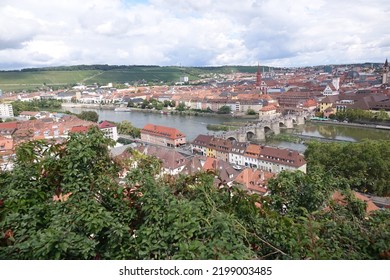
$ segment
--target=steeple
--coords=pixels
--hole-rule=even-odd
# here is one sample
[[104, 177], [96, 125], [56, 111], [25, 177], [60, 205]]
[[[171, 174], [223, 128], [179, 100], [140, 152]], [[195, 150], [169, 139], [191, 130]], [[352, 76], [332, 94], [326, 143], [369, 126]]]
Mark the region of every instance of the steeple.
[[261, 73], [259, 64], [258, 62], [258, 67], [256, 77], [256, 87], [260, 87], [261, 85]]
[[383, 66], [382, 80], [382, 84], [385, 85], [387, 85], [389, 82], [389, 67], [387, 57], [386, 60]]

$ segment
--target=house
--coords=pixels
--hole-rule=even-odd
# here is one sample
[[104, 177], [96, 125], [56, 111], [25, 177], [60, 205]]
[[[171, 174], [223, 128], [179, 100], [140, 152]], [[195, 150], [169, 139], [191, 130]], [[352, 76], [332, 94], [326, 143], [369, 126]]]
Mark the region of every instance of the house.
[[326, 109], [330, 108], [339, 100], [339, 96], [338, 95], [334, 96], [335, 95], [327, 96], [320, 101], [320, 112], [324, 112]]
[[265, 195], [269, 192], [267, 187], [268, 183], [268, 180], [275, 176], [275, 174], [273, 173], [262, 170], [249, 168], [245, 168], [241, 173], [239, 173], [235, 180], [235, 182], [243, 186], [245, 190], [252, 194], [252, 193], [261, 195]]
[[[379, 210], [380, 208], [374, 204], [374, 203], [371, 199], [364, 195], [355, 191], [352, 191], [353, 194], [355, 198], [359, 200], [364, 202], [366, 205], [366, 210], [365, 208], [366, 214], [370, 214], [371, 212]], [[348, 205], [345, 197], [341, 192], [337, 191], [336, 191], [332, 194], [331, 199], [331, 200], [342, 206]], [[325, 210], [329, 210], [329, 207], [326, 207]]]
[[227, 186], [231, 186], [232, 184], [239, 172], [236, 170], [227, 162], [219, 159], [207, 157], [202, 169], [204, 171], [211, 171], [215, 172], [214, 184], [219, 187], [227, 185]]
[[207, 147], [208, 147], [210, 142], [213, 137], [214, 136], [200, 134], [195, 138], [191, 144], [191, 149], [192, 153], [196, 154], [205, 155], [203, 156], [207, 155]]
[[162, 174], [175, 175], [179, 174], [183, 170], [187, 163], [186, 158], [178, 152], [169, 148], [155, 146], [151, 145], [146, 145], [148, 146], [143, 146], [134, 148], [143, 154], [150, 156], [154, 156], [159, 159], [162, 163]]
[[260, 155], [258, 159], [258, 168], [274, 173], [278, 173], [284, 171], [284, 170], [293, 171], [299, 170], [305, 173], [307, 168], [307, 164], [303, 156], [299, 152], [287, 149], [283, 149], [265, 146], [260, 146]]
[[41, 118], [41, 114], [40, 112], [26, 111], [22, 111], [21, 113], [20, 111], [19, 117], [24, 118], [28, 120], [32, 119], [30, 118], [34, 118], [38, 119]]
[[115, 141], [119, 140], [118, 139], [117, 126], [114, 124], [110, 122], [106, 121], [101, 121], [98, 126], [101, 131], [103, 132], [105, 136], [114, 140]]
[[253, 168], [257, 168], [259, 167], [258, 158], [259, 160], [261, 150], [259, 145], [255, 144], [249, 144], [246, 148], [245, 152], [243, 156], [243, 161], [244, 165]]
[[229, 154], [229, 162], [232, 164], [236, 165], [241, 166], [245, 165], [244, 160], [244, 154], [249, 143], [243, 142], [233, 141], [231, 150]]
[[0, 117], [14, 117], [14, 114], [12, 105], [9, 103], [0, 103]]
[[276, 106], [271, 104], [263, 107], [259, 110], [259, 119], [270, 118], [274, 117], [279, 116], [279, 113], [277, 113], [277, 108]]
[[229, 158], [229, 154], [231, 150], [232, 146], [232, 142], [229, 140], [221, 138], [217, 138], [213, 137], [210, 141], [208, 147], [208, 156], [223, 160], [227, 162], [228, 162]]
[[4, 123], [0, 123], [0, 136], [3, 136], [7, 138], [12, 138], [13, 135], [16, 131], [18, 127], [17, 122], [6, 122]]
[[11, 138], [7, 138], [3, 136], [0, 136], [0, 171], [8, 170], [12, 169], [12, 159], [14, 156], [14, 140]]
[[163, 146], [174, 147], [178, 147], [186, 144], [186, 136], [181, 132], [175, 128], [168, 127], [151, 124], [146, 124], [141, 131], [141, 140], [146, 142]]

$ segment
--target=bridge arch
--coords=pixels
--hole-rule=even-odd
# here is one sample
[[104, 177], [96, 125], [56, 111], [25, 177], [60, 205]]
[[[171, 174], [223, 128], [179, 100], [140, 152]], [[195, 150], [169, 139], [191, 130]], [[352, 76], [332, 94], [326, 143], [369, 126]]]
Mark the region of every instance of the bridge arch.
[[246, 134], [246, 139], [249, 141], [257, 136], [256, 135], [253, 131], [247, 131]]
[[233, 136], [229, 136], [227, 139], [231, 141], [237, 141], [237, 139]]
[[271, 127], [267, 126], [264, 126], [263, 130], [264, 128], [264, 132], [265, 134], [274, 133], [274, 132]]
[[287, 127], [283, 121], [279, 121], [279, 127], [282, 128], [287, 128]]

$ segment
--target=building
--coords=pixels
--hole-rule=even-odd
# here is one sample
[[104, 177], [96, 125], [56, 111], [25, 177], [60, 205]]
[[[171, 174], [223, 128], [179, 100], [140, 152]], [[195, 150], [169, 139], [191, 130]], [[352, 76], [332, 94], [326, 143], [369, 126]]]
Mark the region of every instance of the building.
[[263, 170], [248, 168], [246, 168], [236, 177], [235, 182], [243, 186], [245, 190], [246, 190], [251, 194], [255, 194], [264, 195], [268, 194], [269, 191], [267, 187], [268, 183], [268, 180], [275, 176], [275, 174]]
[[212, 157], [228, 162], [229, 160], [229, 154], [231, 150], [232, 146], [232, 141], [226, 139], [220, 138], [215, 138], [213, 137], [210, 141], [208, 146], [208, 150], [207, 156]]
[[13, 108], [11, 104], [7, 103], [0, 103], [0, 117], [14, 117]]
[[243, 156], [246, 150], [249, 143], [243, 142], [233, 141], [231, 150], [229, 154], [229, 162], [232, 164], [241, 166], [245, 165]]
[[187, 164], [187, 159], [182, 155], [178, 152], [169, 148], [153, 146], [154, 145], [148, 145], [146, 146], [137, 147], [136, 150], [145, 155], [154, 156], [160, 160], [162, 164], [161, 174], [178, 175], [184, 168]]
[[292, 171], [299, 170], [306, 173], [306, 162], [303, 157], [299, 152], [291, 150], [277, 148], [242, 142], [233, 141], [204, 135], [199, 135], [191, 145], [193, 152], [201, 151], [201, 154], [211, 158], [215, 158], [219, 160], [223, 160], [235, 166], [243, 166], [260, 169], [266, 171], [274, 173], [278, 173], [285, 170], [290, 170]]
[[113, 124], [107, 121], [102, 121], [104, 122], [99, 123], [98, 128], [103, 132], [105, 136], [114, 140], [115, 141], [119, 140], [118, 139], [118, 136], [117, 129], [116, 125]]
[[207, 155], [207, 147], [208, 147], [210, 142], [213, 137], [214, 136], [200, 134], [195, 138], [191, 144], [191, 147], [192, 153], [202, 155], [204, 156]]
[[384, 85], [388, 85], [390, 79], [390, 75], [388, 61], [387, 58], [383, 66], [382, 80], [382, 84]]
[[281, 114], [277, 113], [277, 107], [274, 105], [269, 105], [262, 107], [259, 111], [259, 118], [262, 119], [267, 119], [275, 117], [280, 115]]
[[3, 171], [12, 169], [13, 164], [14, 150], [14, 142], [12, 138], [7, 138], [3, 136], [0, 135], [0, 171]]
[[287, 149], [283, 149], [265, 146], [260, 146], [260, 155], [258, 159], [258, 168], [264, 170], [274, 173], [278, 173], [284, 171], [284, 170], [293, 171], [299, 170], [306, 173], [307, 164], [303, 156], [299, 152]]
[[181, 132], [175, 128], [168, 127], [151, 124], [146, 124], [141, 131], [141, 140], [146, 142], [163, 146], [174, 147], [178, 147], [186, 144], [186, 136]]

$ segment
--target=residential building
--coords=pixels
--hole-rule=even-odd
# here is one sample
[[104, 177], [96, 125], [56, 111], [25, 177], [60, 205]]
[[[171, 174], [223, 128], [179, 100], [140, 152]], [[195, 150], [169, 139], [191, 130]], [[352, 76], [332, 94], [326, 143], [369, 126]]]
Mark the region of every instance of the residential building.
[[197, 154], [203, 155], [203, 156], [207, 155], [207, 147], [208, 147], [210, 142], [213, 137], [214, 136], [200, 134], [195, 138], [191, 144], [191, 147], [192, 153]]
[[254, 194], [265, 195], [269, 193], [269, 191], [267, 187], [268, 183], [268, 180], [275, 176], [275, 174], [273, 173], [262, 170], [250, 168], [246, 168], [240, 173], [239, 173], [235, 180], [235, 182], [243, 186], [245, 190], [247, 190], [249, 193]]
[[159, 159], [162, 163], [162, 174], [175, 175], [179, 174], [184, 168], [188, 162], [185, 157], [178, 152], [172, 149], [164, 147], [160, 147], [152, 145], [147, 145], [145, 146], [138, 147], [135, 149], [143, 154], [151, 156], [154, 156]]
[[141, 140], [146, 142], [163, 146], [174, 147], [178, 147], [182, 145], [186, 144], [186, 136], [181, 132], [175, 128], [168, 127], [151, 124], [146, 124], [141, 131]]
[[[205, 150], [207, 157], [225, 160], [234, 165], [245, 166], [253, 168], [256, 168], [274, 173], [278, 173], [284, 170], [300, 170], [306, 174], [306, 162], [301, 154], [296, 151], [265, 146], [249, 143], [244, 143], [235, 141], [231, 141], [215, 137], [211, 138], [199, 137], [196, 138], [196, 144], [192, 143], [192, 147], [193, 151], [202, 151], [203, 155]], [[229, 144], [224, 141], [229, 141]], [[212, 146], [211, 143], [215, 143]], [[226, 158], [226, 152], [228, 153]]]
[[258, 168], [274, 173], [278, 173], [282, 171], [287, 170], [292, 171], [299, 170], [306, 173], [307, 164], [303, 156], [299, 152], [287, 149], [283, 149], [265, 146], [260, 146], [260, 155], [258, 159]]
[[7, 138], [3, 136], [0, 135], [0, 171], [3, 171], [12, 169], [13, 163], [14, 149], [14, 140], [11, 138]]
[[6, 122], [4, 123], [0, 123], [0, 136], [4, 136], [6, 138], [12, 138], [12, 136], [15, 132], [17, 130], [18, 126], [17, 122]]
[[229, 153], [231, 150], [232, 146], [232, 142], [229, 140], [221, 138], [215, 138], [213, 137], [209, 143], [209, 146], [208, 146], [210, 157], [214, 157], [225, 161], [228, 162], [229, 158]]
[[13, 108], [11, 104], [7, 103], [0, 103], [0, 117], [14, 117]]
[[207, 158], [203, 166], [203, 171], [211, 171], [215, 172], [214, 184], [219, 187], [222, 187], [226, 185], [231, 186], [239, 172], [232, 167], [228, 162], [216, 158], [212, 158], [208, 157]]
[[104, 133], [105, 136], [114, 140], [115, 141], [119, 140], [118, 139], [117, 126], [114, 124], [107, 121], [101, 121], [98, 126], [100, 130]]
[[232, 164], [241, 166], [245, 165], [244, 160], [244, 154], [249, 143], [243, 142], [233, 141], [231, 150], [229, 154], [229, 162]]
[[269, 105], [262, 107], [259, 111], [259, 118], [262, 119], [267, 119], [275, 117], [280, 115], [281, 114], [277, 113], [277, 107], [274, 105]]
[[258, 168], [259, 166], [258, 160], [260, 156], [260, 146], [256, 144], [249, 144], [247, 147], [243, 156], [243, 161], [245, 166], [253, 168]]

